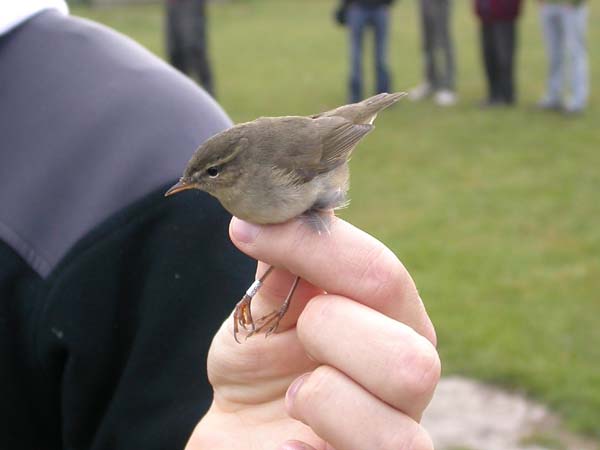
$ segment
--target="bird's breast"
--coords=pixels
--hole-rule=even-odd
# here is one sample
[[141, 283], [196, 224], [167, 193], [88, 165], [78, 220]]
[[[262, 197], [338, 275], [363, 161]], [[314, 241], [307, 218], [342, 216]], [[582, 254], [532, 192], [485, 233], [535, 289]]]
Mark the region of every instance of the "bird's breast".
[[223, 193], [219, 198], [224, 207], [232, 214], [241, 219], [258, 224], [271, 224], [285, 222], [310, 210], [317, 209], [324, 210], [339, 207], [344, 202], [348, 186], [348, 170], [346, 164], [330, 172], [317, 176], [306, 182], [290, 179], [286, 180], [276, 174], [267, 177], [255, 176], [244, 180], [245, 190], [233, 189]]

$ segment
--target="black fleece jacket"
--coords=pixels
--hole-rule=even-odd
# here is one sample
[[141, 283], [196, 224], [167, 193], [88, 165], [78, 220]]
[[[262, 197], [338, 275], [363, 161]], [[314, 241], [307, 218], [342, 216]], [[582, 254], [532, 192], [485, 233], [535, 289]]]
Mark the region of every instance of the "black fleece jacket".
[[46, 10], [0, 38], [0, 316], [0, 449], [53, 450], [182, 449], [193, 429], [211, 403], [211, 390], [206, 378], [206, 356], [212, 337], [252, 279], [253, 263], [230, 245], [227, 233], [229, 217], [215, 200], [201, 192], [188, 192], [164, 199], [164, 191], [173, 184], [198, 144], [232, 123], [212, 99], [187, 79], [125, 37], [93, 23]]

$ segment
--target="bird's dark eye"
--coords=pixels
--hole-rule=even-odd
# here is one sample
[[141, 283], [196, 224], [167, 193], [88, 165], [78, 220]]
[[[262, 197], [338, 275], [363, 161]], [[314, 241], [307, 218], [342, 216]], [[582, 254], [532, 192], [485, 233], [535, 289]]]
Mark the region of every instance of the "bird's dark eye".
[[220, 169], [219, 171], [219, 167], [215, 166], [210, 166], [206, 171], [206, 172], [211, 178], [215, 178], [219, 175]]

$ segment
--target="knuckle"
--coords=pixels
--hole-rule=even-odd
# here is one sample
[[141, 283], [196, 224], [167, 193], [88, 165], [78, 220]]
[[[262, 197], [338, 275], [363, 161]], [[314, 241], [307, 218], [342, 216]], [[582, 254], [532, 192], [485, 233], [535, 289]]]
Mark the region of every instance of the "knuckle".
[[403, 358], [396, 358], [392, 364], [395, 366], [392, 373], [397, 384], [402, 384], [401, 389], [413, 398], [427, 397], [432, 394], [439, 381], [441, 374], [441, 362], [437, 352], [431, 343], [421, 336], [418, 336], [419, 343], [413, 346], [409, 354]]
[[399, 450], [433, 450], [434, 448], [431, 439], [425, 430], [416, 422], [412, 422], [410, 426], [390, 427], [387, 433], [382, 433], [376, 448], [380, 449]]
[[402, 287], [403, 282], [407, 274], [406, 270], [392, 251], [383, 245], [379, 245], [366, 256], [362, 263], [363, 268], [362, 272], [358, 278], [360, 284], [371, 293], [371, 296], [382, 298], [394, 298], [398, 296]]
[[425, 345], [421, 346], [422, 349], [417, 358], [417, 371], [413, 380], [413, 392], [419, 396], [432, 394], [439, 381], [441, 374], [441, 364], [439, 356], [432, 344], [424, 338], [421, 338]]
[[317, 405], [329, 402], [333, 394], [333, 390], [331, 388], [333, 379], [336, 375], [336, 370], [328, 366], [319, 366], [313, 371], [304, 384], [297, 395], [296, 401], [305, 411], [309, 410], [313, 410], [319, 406]]
[[303, 337], [309, 337], [314, 336], [314, 331], [320, 329], [327, 324], [331, 317], [335, 314], [332, 310], [335, 304], [335, 297], [324, 294], [312, 298], [305, 306], [298, 320], [297, 326], [298, 332], [302, 334]]
[[407, 447], [407, 450], [434, 450], [434, 445], [428, 433], [420, 426], [418, 426], [417, 431], [414, 435], [409, 447]]

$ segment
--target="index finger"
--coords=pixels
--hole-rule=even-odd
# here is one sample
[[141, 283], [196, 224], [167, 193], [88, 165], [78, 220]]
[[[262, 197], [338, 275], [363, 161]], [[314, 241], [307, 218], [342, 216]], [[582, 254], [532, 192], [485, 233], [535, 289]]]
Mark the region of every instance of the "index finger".
[[373, 237], [339, 218], [332, 218], [330, 234], [319, 234], [304, 223], [298, 220], [276, 225], [256, 225], [248, 223], [234, 217], [231, 222], [230, 233], [233, 243], [243, 252], [256, 259], [287, 270], [330, 293], [348, 297], [410, 326], [435, 344], [435, 332], [418, 293], [414, 282], [406, 269], [390, 249]]

